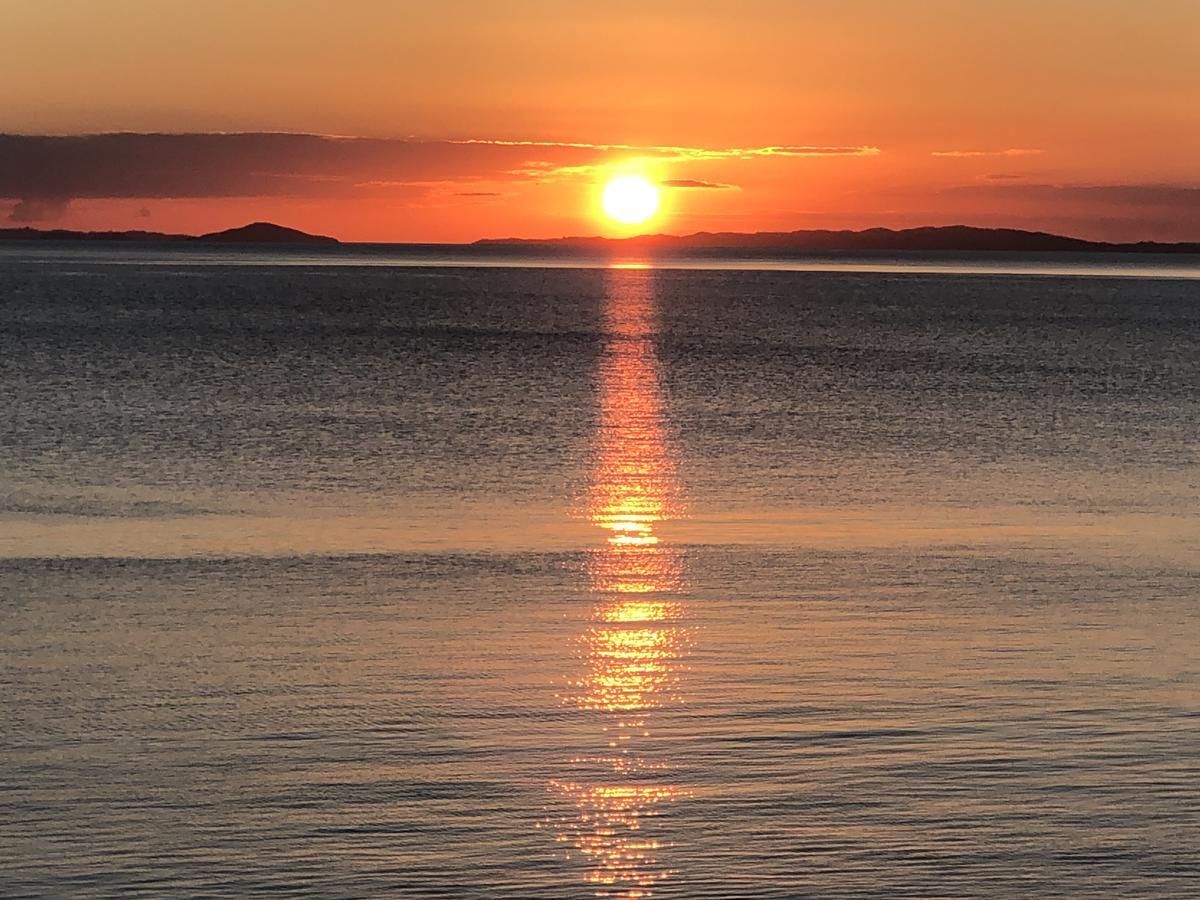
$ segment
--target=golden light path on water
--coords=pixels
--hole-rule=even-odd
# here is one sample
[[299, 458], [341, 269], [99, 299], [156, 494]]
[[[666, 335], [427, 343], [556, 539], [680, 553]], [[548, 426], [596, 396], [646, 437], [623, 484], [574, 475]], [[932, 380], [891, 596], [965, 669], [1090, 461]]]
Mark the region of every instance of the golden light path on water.
[[589, 775], [551, 785], [571, 800], [577, 813], [559, 824], [559, 839], [570, 843], [586, 863], [586, 877], [600, 897], [651, 897], [653, 885], [672, 874], [661, 855], [669, 847], [657, 828], [647, 827], [662, 815], [664, 805], [687, 795], [670, 781], [670, 762], [648, 751], [656, 710], [681, 702], [678, 691], [682, 658], [689, 640], [678, 594], [681, 574], [680, 551], [661, 544], [655, 525], [681, 513], [674, 469], [664, 432], [658, 364], [654, 345], [655, 309], [652, 272], [615, 268], [606, 274], [606, 343], [599, 367], [600, 417], [593, 477], [585, 514], [599, 528], [598, 547], [589, 553], [587, 572], [596, 601], [591, 612], [592, 623], [578, 639], [578, 653], [584, 664], [584, 676], [572, 682], [566, 701], [594, 717], [600, 753], [570, 760], [572, 769]]

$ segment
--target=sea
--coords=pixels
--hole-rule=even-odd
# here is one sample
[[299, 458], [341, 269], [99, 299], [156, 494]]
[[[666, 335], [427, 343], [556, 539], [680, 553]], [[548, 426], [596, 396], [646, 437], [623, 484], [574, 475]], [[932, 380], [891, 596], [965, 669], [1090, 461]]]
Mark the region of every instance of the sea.
[[84, 244], [5, 244], [0, 259], [0, 897], [621, 898], [1200, 898], [1200, 260], [1188, 257], [955, 255], [637, 258], [509, 255], [457, 248], [234, 249]]

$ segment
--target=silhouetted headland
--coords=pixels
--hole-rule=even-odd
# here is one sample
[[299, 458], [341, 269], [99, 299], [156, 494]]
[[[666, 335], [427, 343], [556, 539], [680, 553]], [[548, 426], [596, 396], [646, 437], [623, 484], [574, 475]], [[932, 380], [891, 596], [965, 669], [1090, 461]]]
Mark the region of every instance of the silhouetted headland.
[[905, 229], [874, 228], [861, 231], [803, 230], [787, 232], [701, 232], [680, 236], [662, 234], [617, 238], [591, 237], [566, 237], [554, 239], [486, 239], [475, 242], [472, 246], [550, 250], [593, 250], [613, 249], [643, 251], [658, 250], [747, 250], [777, 253], [825, 251], [937, 251], [960, 252], [998, 251], [1015, 252], [1047, 252], [1062, 251], [1087, 252], [1200, 253], [1200, 242], [1178, 243], [1143, 242], [1129, 243], [1099, 242], [1047, 233], [1014, 229], [993, 229], [956, 225]]
[[240, 227], [202, 235], [196, 240], [215, 243], [266, 243], [335, 244], [340, 242], [336, 239], [328, 236], [310, 234], [302, 231], [267, 222], [256, 222]]
[[313, 234], [267, 222], [256, 222], [243, 226], [197, 236], [139, 230], [121, 231], [77, 231], [60, 229], [40, 230], [26, 227], [18, 228], [0, 229], [0, 239], [9, 241], [24, 240], [120, 242], [199, 242], [225, 244], [339, 244], [336, 238]]

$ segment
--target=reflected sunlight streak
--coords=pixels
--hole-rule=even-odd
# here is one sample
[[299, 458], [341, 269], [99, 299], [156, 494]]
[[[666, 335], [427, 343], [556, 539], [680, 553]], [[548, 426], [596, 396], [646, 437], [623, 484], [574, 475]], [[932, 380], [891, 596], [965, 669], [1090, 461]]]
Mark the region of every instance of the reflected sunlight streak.
[[654, 530], [658, 523], [681, 515], [672, 462], [663, 430], [658, 367], [654, 344], [655, 316], [652, 275], [643, 270], [616, 268], [608, 273], [609, 291], [605, 313], [608, 339], [599, 367], [601, 417], [592, 487], [588, 497], [587, 516], [604, 534], [603, 544], [589, 553], [586, 569], [597, 600], [592, 612], [593, 624], [577, 640], [586, 669], [566, 700], [582, 712], [596, 714], [603, 751], [570, 761], [590, 777], [553, 782], [550, 787], [573, 802], [577, 814], [558, 823], [559, 840], [571, 843], [589, 868], [584, 877], [602, 897], [651, 897], [651, 887], [672, 873], [657, 857], [672, 844], [646, 834], [643, 825], [663, 817], [665, 804], [689, 796], [689, 792], [661, 780], [669, 764], [651, 756], [650, 712], [679, 702], [680, 663], [689, 642], [683, 603], [666, 595], [679, 591], [682, 566], [679, 550], [663, 546]]

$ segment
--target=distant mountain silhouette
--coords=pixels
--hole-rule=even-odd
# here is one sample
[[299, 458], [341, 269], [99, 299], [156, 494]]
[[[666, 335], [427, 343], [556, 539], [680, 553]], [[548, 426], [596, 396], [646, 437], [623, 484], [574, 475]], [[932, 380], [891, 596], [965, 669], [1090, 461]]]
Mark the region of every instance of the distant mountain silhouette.
[[285, 243], [290, 244], [339, 244], [335, 238], [307, 233], [268, 222], [257, 222], [240, 227], [198, 236], [137, 230], [92, 232], [57, 229], [44, 231], [27, 227], [0, 229], [0, 241], [38, 241], [157, 242], [252, 243], [257, 244]]
[[626, 238], [572, 237], [539, 240], [519, 239], [486, 239], [474, 242], [473, 246], [499, 248], [663, 250], [752, 250], [778, 252], [845, 251], [940, 251], [963, 252], [986, 251], [1033, 252], [1061, 251], [1116, 252], [1200, 253], [1200, 243], [1114, 243], [1091, 241], [1047, 233], [1010, 229], [993, 229], [957, 225], [896, 230], [876, 228], [860, 231], [803, 230], [790, 232], [722, 233], [701, 232], [680, 236], [660, 234]]
[[268, 222], [256, 222], [240, 227], [201, 235], [196, 240], [215, 243], [273, 243], [334, 244], [339, 243], [336, 239], [328, 236], [314, 235]]

